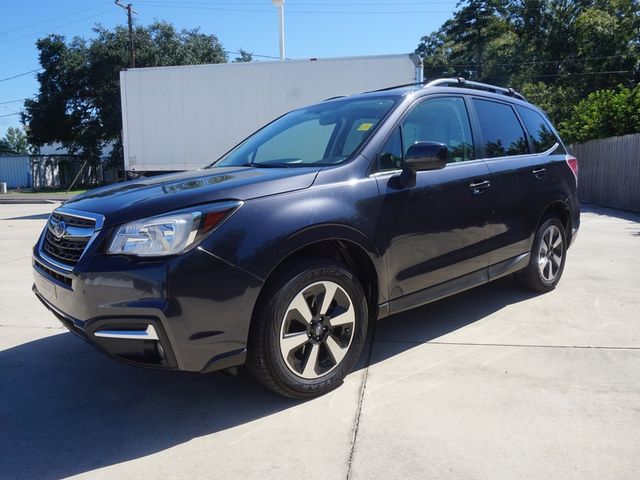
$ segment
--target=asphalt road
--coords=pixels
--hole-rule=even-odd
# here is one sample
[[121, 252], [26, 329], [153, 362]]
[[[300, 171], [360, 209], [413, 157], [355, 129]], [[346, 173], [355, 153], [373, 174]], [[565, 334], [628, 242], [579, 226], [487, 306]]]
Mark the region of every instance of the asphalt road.
[[534, 295], [518, 288], [510, 277], [377, 323], [372, 343], [342, 387], [326, 396], [302, 403], [283, 399], [261, 388], [243, 371], [236, 377], [157, 372], [121, 365], [105, 357], [65, 331], [31, 294], [30, 250], [53, 205], [0, 205], [0, 478], [62, 478], [76, 475], [93, 478], [126, 478], [397, 479], [635, 479], [640, 478], [640, 215], [597, 208], [584, 209], [581, 232], [569, 255], [562, 283], [552, 294]]

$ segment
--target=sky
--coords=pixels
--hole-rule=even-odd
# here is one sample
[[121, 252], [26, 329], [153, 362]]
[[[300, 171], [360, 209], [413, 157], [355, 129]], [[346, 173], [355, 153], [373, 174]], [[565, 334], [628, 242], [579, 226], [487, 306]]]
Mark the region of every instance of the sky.
[[[444, 21], [450, 18], [458, 0], [326, 0], [285, 0], [285, 38], [287, 58], [334, 57], [402, 53], [414, 52], [421, 37], [437, 30]], [[8, 127], [20, 126], [19, 114], [23, 99], [36, 95], [38, 88], [34, 70], [40, 68], [35, 40], [51, 33], [61, 34], [70, 39], [75, 36], [89, 38], [93, 37], [92, 28], [97, 22], [110, 28], [118, 24], [126, 24], [126, 12], [109, 0], [0, 0], [0, 138]], [[241, 49], [267, 57], [278, 57], [278, 13], [270, 0], [130, 0], [136, 12], [135, 22], [146, 25], [157, 19], [170, 22], [179, 29], [200, 27], [202, 32], [216, 35], [226, 50], [234, 52]], [[255, 56], [255, 60], [266, 61], [270, 59]]]

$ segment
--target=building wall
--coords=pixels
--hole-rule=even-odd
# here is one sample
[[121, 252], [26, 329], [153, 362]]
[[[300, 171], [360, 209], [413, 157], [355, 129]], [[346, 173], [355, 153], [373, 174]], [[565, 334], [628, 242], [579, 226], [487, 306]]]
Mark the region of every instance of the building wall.
[[32, 186], [32, 181], [29, 155], [0, 155], [0, 182], [6, 182], [9, 188], [26, 188]]

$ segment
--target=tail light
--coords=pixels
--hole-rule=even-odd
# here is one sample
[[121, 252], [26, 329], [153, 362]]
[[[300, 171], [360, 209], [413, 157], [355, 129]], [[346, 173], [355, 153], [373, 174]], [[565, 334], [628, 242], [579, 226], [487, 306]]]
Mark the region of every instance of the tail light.
[[578, 160], [575, 156], [567, 155], [566, 160], [575, 177], [577, 183], [578, 177]]

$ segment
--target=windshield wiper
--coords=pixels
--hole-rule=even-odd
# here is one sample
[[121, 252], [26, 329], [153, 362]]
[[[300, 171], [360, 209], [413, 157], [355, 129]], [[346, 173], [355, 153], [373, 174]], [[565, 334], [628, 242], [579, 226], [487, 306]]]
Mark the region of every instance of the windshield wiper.
[[282, 162], [280, 163], [247, 163], [240, 165], [245, 167], [266, 168], [285, 168], [306, 167], [311, 165], [287, 163]]

